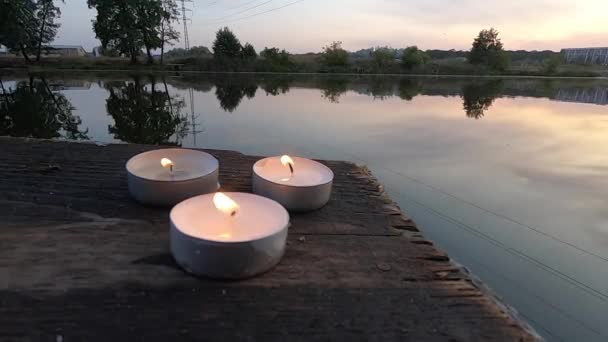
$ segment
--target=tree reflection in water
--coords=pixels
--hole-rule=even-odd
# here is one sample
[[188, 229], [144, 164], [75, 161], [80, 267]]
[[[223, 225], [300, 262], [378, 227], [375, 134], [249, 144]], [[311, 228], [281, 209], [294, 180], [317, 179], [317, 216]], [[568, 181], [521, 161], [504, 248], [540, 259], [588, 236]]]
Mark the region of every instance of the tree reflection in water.
[[394, 95], [394, 80], [389, 77], [372, 77], [369, 81], [369, 93], [375, 98], [373, 99], [378, 99], [383, 100]]
[[[117, 82], [105, 83], [110, 94], [106, 101], [107, 112], [114, 120], [114, 125], [109, 125], [108, 130], [115, 138], [126, 142], [148, 144], [170, 144], [179, 145], [181, 140], [188, 134], [188, 119], [181, 112], [185, 105], [184, 100], [178, 96], [170, 96], [165, 85], [164, 90], [158, 90], [156, 80], [152, 79], [149, 87], [142, 83], [138, 76], [131, 82]], [[171, 141], [171, 137], [175, 137], [175, 141]]]
[[215, 88], [216, 88], [215, 95], [219, 102], [220, 106], [224, 111], [231, 112], [237, 109], [242, 100], [246, 95], [248, 99], [255, 97], [258, 86], [255, 80], [251, 77], [219, 77], [214, 80]]
[[45, 79], [41, 77], [37, 82], [32, 75], [28, 81], [20, 81], [16, 83], [15, 89], [8, 88], [0, 81], [0, 123], [0, 135], [7, 135], [21, 137], [43, 138], [48, 139], [62, 137], [69, 139], [88, 139], [87, 130], [83, 131], [78, 130], [81, 120], [79, 116], [73, 114], [74, 108], [68, 99], [62, 94], [51, 90]]
[[323, 77], [320, 82], [319, 85], [322, 91], [322, 97], [325, 98], [332, 103], [339, 103], [340, 96], [349, 90], [350, 83], [350, 79], [347, 77], [334, 77], [330, 76], [328, 77]]
[[289, 91], [291, 82], [292, 83], [293, 79], [291, 77], [282, 75], [273, 75], [265, 78], [261, 81], [261, 88], [265, 91], [266, 95], [270, 95], [275, 96], [285, 94]]
[[479, 119], [483, 117], [486, 110], [490, 108], [496, 98], [501, 95], [503, 88], [503, 80], [492, 80], [487, 82], [477, 83], [467, 83], [462, 87], [463, 108], [469, 118]]
[[422, 85], [420, 81], [416, 79], [412, 79], [402, 78], [399, 83], [399, 97], [404, 100], [411, 101], [415, 96], [419, 95], [422, 91]]

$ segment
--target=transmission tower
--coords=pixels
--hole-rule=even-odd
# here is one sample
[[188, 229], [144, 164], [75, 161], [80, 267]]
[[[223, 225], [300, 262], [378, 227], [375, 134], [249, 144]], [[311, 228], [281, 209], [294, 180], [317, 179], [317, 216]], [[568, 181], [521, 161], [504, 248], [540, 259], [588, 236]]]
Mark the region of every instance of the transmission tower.
[[189, 50], [189, 41], [187, 24], [188, 20], [191, 20], [188, 16], [187, 12], [193, 10], [186, 7], [186, 1], [191, 3], [195, 0], [181, 0], [182, 10], [182, 17], [184, 28], [183, 27], [184, 44], [185, 50]]

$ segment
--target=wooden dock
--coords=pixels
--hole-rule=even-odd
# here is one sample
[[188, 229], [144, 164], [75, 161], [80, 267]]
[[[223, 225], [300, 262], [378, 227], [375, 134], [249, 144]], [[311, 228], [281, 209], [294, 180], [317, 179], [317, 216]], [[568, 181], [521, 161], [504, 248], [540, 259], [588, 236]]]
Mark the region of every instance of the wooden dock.
[[[341, 341], [534, 341], [539, 339], [473, 283], [468, 275], [423, 237], [416, 227], [384, 193], [383, 189], [366, 169], [347, 162], [324, 161], [335, 173], [334, 191], [329, 204], [321, 210], [305, 214], [293, 214], [286, 254], [277, 267], [261, 276], [244, 281], [230, 282], [197, 278], [186, 274], [174, 265], [168, 249], [168, 209], [145, 208], [129, 198], [124, 165], [129, 156], [155, 147], [139, 145], [99, 145], [9, 138], [0, 139], [0, 341], [171, 341], [178, 340]], [[221, 161], [220, 180], [224, 191], [250, 191], [251, 166], [258, 158], [229, 151], [209, 150]]]

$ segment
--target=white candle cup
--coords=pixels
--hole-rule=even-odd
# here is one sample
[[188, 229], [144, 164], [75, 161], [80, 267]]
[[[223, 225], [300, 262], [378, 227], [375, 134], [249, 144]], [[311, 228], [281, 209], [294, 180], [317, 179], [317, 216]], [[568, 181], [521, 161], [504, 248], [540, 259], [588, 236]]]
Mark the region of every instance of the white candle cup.
[[[126, 164], [128, 176], [128, 186], [131, 196], [141, 203], [156, 206], [172, 206], [188, 198], [199, 195], [214, 192], [218, 190], [219, 162], [214, 157], [207, 153], [197, 150], [173, 148], [148, 151], [137, 155], [131, 158]], [[161, 164], [161, 160], [166, 163], [165, 167]]]
[[263, 158], [256, 162], [253, 167], [252, 187], [254, 193], [270, 198], [278, 202], [291, 211], [309, 211], [321, 208], [329, 201], [331, 195], [334, 173], [325, 165], [309, 159], [297, 157], [292, 157], [293, 164], [291, 168], [283, 164], [279, 156]]
[[273, 200], [252, 194], [250, 193], [225, 193], [240, 206], [234, 215], [217, 210], [213, 202], [214, 193], [191, 198], [176, 205], [170, 212], [170, 249], [175, 260], [187, 273], [214, 278], [227, 279], [241, 279], [251, 277], [269, 270], [279, 262], [284, 253], [289, 223], [289, 214], [282, 206]]

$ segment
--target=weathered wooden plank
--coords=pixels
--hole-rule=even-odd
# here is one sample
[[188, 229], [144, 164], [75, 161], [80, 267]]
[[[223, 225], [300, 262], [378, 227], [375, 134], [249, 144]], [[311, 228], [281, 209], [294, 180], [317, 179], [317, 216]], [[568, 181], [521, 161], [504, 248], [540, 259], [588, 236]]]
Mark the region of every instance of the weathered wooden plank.
[[[310, 213], [293, 215], [286, 254], [277, 267], [261, 276], [239, 282], [223, 282], [189, 276], [175, 266], [168, 252], [168, 209], [144, 207], [128, 198], [124, 163], [132, 155], [155, 147], [136, 145], [97, 145], [5, 138], [0, 138], [0, 223], [0, 340], [53, 340], [59, 336], [66, 340], [255, 340], [410, 340], [448, 341], [501, 340], [529, 341], [537, 338], [491, 297], [481, 291], [464, 272], [450, 262], [448, 257], [423, 238], [416, 227], [385, 194], [368, 170], [346, 162], [324, 161], [336, 174], [333, 198], [323, 209]], [[228, 151], [209, 151], [220, 160], [220, 180], [225, 191], [250, 191], [251, 167], [257, 158]]]

